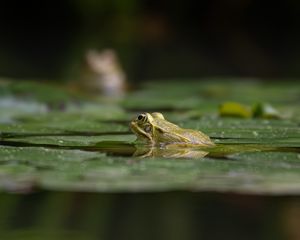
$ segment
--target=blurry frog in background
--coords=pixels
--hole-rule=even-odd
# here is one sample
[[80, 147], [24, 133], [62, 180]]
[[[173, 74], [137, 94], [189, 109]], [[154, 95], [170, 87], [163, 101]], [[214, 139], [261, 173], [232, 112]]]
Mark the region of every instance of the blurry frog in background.
[[87, 52], [85, 58], [89, 74], [89, 75], [84, 78], [83, 87], [91, 92], [104, 94], [104, 96], [117, 97], [122, 97], [127, 89], [126, 79], [126, 75], [121, 66], [117, 53], [112, 49], [106, 49], [99, 51], [92, 49]]
[[201, 146], [205, 147], [214, 146], [214, 144], [208, 136], [201, 132], [196, 130], [188, 129], [184, 129], [166, 120], [162, 114], [158, 112], [152, 113], [142, 113], [138, 115], [135, 119], [130, 122], [130, 127], [137, 137], [137, 142], [149, 145], [156, 146], [165, 146], [170, 144], [175, 145], [179, 147], [186, 147]]

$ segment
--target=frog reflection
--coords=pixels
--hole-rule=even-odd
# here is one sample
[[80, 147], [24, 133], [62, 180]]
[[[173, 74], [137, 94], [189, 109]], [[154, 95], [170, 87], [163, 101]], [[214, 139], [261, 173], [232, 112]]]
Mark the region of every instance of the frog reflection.
[[136, 145], [136, 150], [133, 155], [134, 156], [143, 157], [141, 158], [149, 157], [153, 157], [174, 158], [202, 158], [208, 154], [208, 152], [199, 149], [186, 147], [179, 147], [175, 145], [168, 145], [157, 147], [159, 146], [151, 146], [147, 145], [143, 146]]

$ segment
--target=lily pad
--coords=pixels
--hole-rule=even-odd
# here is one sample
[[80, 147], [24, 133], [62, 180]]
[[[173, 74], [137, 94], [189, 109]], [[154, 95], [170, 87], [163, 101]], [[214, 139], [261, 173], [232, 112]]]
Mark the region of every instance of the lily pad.
[[[27, 184], [25, 189], [32, 189], [38, 187], [55, 190], [98, 191], [151, 191], [192, 189], [197, 190], [232, 191], [258, 193], [299, 193], [299, 173], [300, 167], [299, 163], [300, 155], [296, 153], [265, 153], [257, 152], [231, 155], [226, 161], [217, 159], [209, 158], [184, 160], [180, 159], [176, 160], [158, 158], [142, 159], [115, 157], [108, 157], [100, 153], [74, 150], [59, 150], [28, 148], [15, 149], [8, 147], [1, 147], [1, 168], [0, 175], [6, 179], [6, 190], [16, 191], [8, 187], [15, 186], [20, 181]], [[282, 164], [282, 158], [287, 160]]]
[[254, 104], [253, 111], [253, 115], [254, 117], [258, 117], [268, 119], [272, 119], [272, 118], [276, 119], [281, 117], [280, 113], [274, 107], [267, 103], [259, 103], [255, 105]]
[[[259, 194], [300, 194], [300, 135], [299, 84], [264, 84], [256, 81], [237, 82], [233, 79], [225, 84], [216, 80], [193, 82], [189, 83], [185, 80], [166, 82], [149, 82], [136, 91], [129, 93], [122, 101], [113, 103], [73, 96], [64, 88], [22, 82], [22, 84], [1, 84], [0, 89], [4, 97], [0, 97], [0, 187], [1, 191], [28, 192], [37, 189], [102, 192], [171, 191], [169, 190], [235, 192]], [[176, 150], [140, 148], [132, 143], [136, 136], [129, 131], [128, 123], [139, 111], [161, 111], [167, 119], [182, 127], [200, 130], [210, 136], [216, 144], [214, 148], [185, 150]], [[255, 102], [270, 102], [285, 117], [280, 119], [242, 118], [221, 117], [218, 113], [218, 105], [228, 101], [250, 106]], [[64, 102], [63, 108], [51, 108], [48, 104]], [[268, 114], [262, 106], [256, 114]], [[26, 94], [30, 90], [33, 94]]]
[[237, 117], [246, 118], [250, 118], [252, 115], [251, 109], [247, 106], [234, 102], [226, 102], [221, 105], [219, 110], [220, 116], [225, 116]]

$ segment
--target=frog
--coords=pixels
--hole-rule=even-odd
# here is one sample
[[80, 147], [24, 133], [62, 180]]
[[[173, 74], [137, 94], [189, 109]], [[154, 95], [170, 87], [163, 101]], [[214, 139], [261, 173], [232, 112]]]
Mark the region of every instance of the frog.
[[177, 125], [166, 120], [162, 113], [158, 112], [149, 113], [145, 112], [137, 115], [130, 123], [130, 127], [132, 131], [137, 137], [136, 142], [148, 145], [155, 146], [163, 146], [173, 144], [180, 146], [184, 146], [188, 147], [193, 146], [203, 146], [207, 147], [215, 145], [209, 136], [198, 130], [188, 129], [182, 128]]

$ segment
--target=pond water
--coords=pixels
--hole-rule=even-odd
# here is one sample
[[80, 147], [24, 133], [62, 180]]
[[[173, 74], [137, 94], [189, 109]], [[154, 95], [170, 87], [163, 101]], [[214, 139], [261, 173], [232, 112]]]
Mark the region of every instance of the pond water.
[[[129, 132], [112, 132], [94, 133], [88, 132], [90, 133], [72, 133], [54, 134], [50, 133], [40, 134], [9, 134], [5, 133], [1, 135], [4, 140], [0, 140], [0, 145], [4, 146], [19, 147], [30, 147], [71, 150], [93, 151], [103, 153], [109, 156], [146, 157], [162, 157], [171, 159], [174, 158], [197, 158], [206, 157], [230, 159], [230, 156], [235, 153], [254, 152], [291, 152], [300, 153], [300, 147], [286, 146], [277, 146], [273, 144], [265, 144], [251, 143], [251, 139], [249, 139], [250, 143], [219, 143], [212, 147], [190, 146], [188, 147], [177, 145], [173, 148], [168, 148], [168, 145], [152, 146], [140, 144], [136, 144], [135, 142], [117, 141], [101, 141], [89, 146], [83, 146], [40, 143], [34, 143], [23, 141], [15, 141], [14, 138], [18, 139], [22, 138], [22, 139], [38, 137], [38, 138], [47, 137], [81, 137], [88, 136], [86, 137], [99, 136], [114, 136], [122, 138], [125, 135], [133, 135]], [[223, 138], [214, 138], [213, 140], [217, 142], [222, 142]], [[227, 138], [226, 140], [235, 140], [233, 139]], [[58, 142], [59, 143], [63, 143], [63, 140]]]
[[24, 195], [0, 194], [0, 235], [2, 239], [22, 239], [26, 240], [43, 239], [72, 239], [77, 240], [108, 239], [159, 239], [231, 239], [235, 240], [242, 239], [248, 240], [257, 239], [297, 239], [299, 232], [297, 222], [299, 211], [299, 197], [283, 196], [274, 197], [257, 195], [245, 195], [217, 193], [173, 192], [157, 193], [91, 193], [42, 191]]

